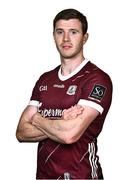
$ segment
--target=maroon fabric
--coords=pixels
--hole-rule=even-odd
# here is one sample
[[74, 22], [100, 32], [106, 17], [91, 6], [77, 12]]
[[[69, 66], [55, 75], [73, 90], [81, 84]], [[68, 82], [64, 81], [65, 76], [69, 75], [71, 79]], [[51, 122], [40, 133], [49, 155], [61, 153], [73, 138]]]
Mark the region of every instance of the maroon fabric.
[[64, 81], [61, 81], [58, 76], [59, 66], [53, 70], [42, 75], [37, 82], [33, 90], [31, 100], [35, 100], [40, 102], [41, 104], [39, 111], [44, 117], [60, 117], [62, 113], [63, 109], [66, 109], [78, 103], [80, 99], [91, 101], [100, 105], [104, 109], [103, 113], [98, 116], [91, 124], [87, 129], [79, 140], [75, 143], [69, 145], [65, 144], [60, 144], [50, 139], [47, 139], [39, 143], [38, 149], [37, 168], [37, 179], [62, 179], [66, 177], [70, 177], [72, 179], [98, 179], [103, 177], [101, 167], [99, 162], [99, 158], [96, 153], [97, 153], [97, 138], [102, 129], [105, 118], [110, 106], [112, 97], [112, 83], [110, 77], [104, 72], [96, 66], [89, 61], [79, 72], [70, 78]]

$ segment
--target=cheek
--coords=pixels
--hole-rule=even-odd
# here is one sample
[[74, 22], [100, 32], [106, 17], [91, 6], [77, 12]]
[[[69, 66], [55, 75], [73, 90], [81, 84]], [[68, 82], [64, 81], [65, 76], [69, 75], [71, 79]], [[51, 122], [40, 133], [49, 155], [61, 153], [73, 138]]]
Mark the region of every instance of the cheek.
[[59, 43], [60, 42], [62, 41], [63, 37], [61, 36], [55, 36], [54, 38], [55, 42]]
[[81, 48], [83, 45], [83, 39], [78, 39], [74, 42], [77, 42], [75, 44], [77, 48]]
[[60, 38], [56, 39], [55, 38], [55, 43], [57, 47], [61, 47], [60, 46], [62, 42], [62, 39]]

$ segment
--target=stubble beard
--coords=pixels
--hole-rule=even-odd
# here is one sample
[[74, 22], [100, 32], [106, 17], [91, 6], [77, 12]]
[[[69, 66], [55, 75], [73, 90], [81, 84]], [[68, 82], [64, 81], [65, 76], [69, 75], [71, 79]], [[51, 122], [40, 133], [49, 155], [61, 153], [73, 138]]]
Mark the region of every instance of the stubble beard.
[[61, 51], [58, 47], [57, 45], [57, 49], [60, 55], [61, 59], [73, 59], [78, 56], [79, 56], [80, 53], [83, 49], [83, 47], [79, 47], [79, 49], [78, 50], [71, 53], [66, 54], [61, 52]]

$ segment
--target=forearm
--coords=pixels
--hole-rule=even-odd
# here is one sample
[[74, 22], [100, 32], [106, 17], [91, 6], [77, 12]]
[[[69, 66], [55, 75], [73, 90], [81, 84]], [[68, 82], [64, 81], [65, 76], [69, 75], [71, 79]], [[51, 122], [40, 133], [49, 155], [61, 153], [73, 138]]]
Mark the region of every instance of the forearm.
[[75, 132], [76, 128], [74, 130], [74, 128], [76, 124], [76, 120], [74, 119], [69, 120], [67, 121], [63, 119], [55, 120], [51, 120], [47, 118], [42, 117], [38, 114], [34, 116], [33, 120], [33, 124], [42, 131], [51, 139], [58, 142], [63, 143], [67, 143], [67, 140], [69, 136], [69, 133]]
[[36, 127], [42, 131], [43, 133], [44, 131], [44, 135], [45, 133], [47, 137], [57, 142], [65, 144], [64, 143], [66, 142], [62, 139], [64, 138], [60, 138], [62, 137], [58, 134], [57, 136], [55, 133], [49, 132], [51, 131], [47, 129], [39, 126], [40, 125], [36, 125]]
[[[70, 117], [65, 120], [64, 117], [58, 120], [57, 119], [53, 120], [43, 117], [38, 113], [35, 114], [32, 118], [32, 122], [36, 127], [41, 129], [49, 138], [55, 141], [68, 144], [76, 142], [82, 135], [87, 128], [96, 117], [98, 116], [99, 112], [96, 110], [92, 108], [84, 106], [84, 109], [82, 113], [77, 114], [74, 116], [68, 116]], [[73, 112], [74, 114], [74, 109]]]
[[21, 142], [38, 142], [47, 138], [47, 135], [36, 127], [30, 123], [29, 122], [25, 122], [27, 123], [24, 123], [23, 127], [17, 129], [16, 134], [17, 139]]

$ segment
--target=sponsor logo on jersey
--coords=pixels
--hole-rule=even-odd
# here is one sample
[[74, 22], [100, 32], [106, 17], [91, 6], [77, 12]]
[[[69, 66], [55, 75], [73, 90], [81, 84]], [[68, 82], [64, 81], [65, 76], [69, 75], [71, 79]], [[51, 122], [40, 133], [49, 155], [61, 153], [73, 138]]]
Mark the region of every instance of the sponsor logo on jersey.
[[61, 117], [62, 115], [62, 110], [60, 109], [46, 109], [42, 110], [37, 111], [44, 117]]
[[64, 88], [66, 86], [64, 84], [58, 85], [59, 84], [54, 84], [53, 87], [58, 88]]
[[107, 88], [103, 86], [98, 84], [95, 84], [89, 96], [89, 98], [95, 99], [96, 100], [101, 101], [104, 96], [106, 89]]
[[41, 85], [39, 88], [39, 91], [47, 91], [48, 88], [47, 85], [43, 85], [45, 86]]
[[73, 85], [69, 86], [69, 87], [66, 93], [69, 95], [74, 95], [76, 91], [77, 87], [76, 85]]

